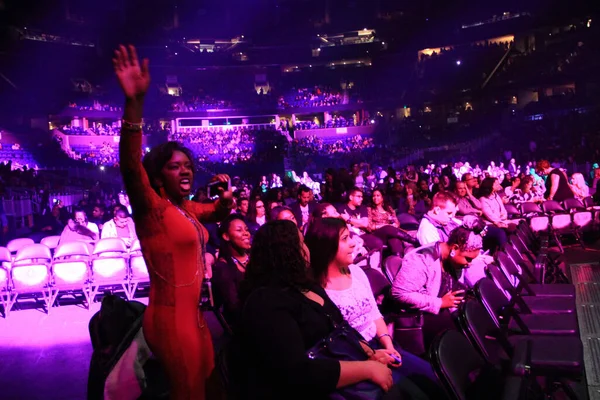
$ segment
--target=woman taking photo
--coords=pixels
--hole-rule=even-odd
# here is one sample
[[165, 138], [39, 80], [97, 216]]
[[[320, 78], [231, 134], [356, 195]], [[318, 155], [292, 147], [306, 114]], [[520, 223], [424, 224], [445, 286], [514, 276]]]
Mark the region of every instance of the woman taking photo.
[[[119, 146], [120, 169], [133, 210], [133, 217], [150, 277], [150, 290], [148, 304], [144, 314], [143, 327], [145, 340], [166, 371], [170, 385], [170, 398], [175, 399], [202, 399], [213, 396], [206, 395], [206, 382], [214, 368], [213, 346], [209, 330], [199, 309], [200, 291], [205, 265], [205, 249], [209, 234], [199, 221], [215, 221], [225, 218], [234, 206], [232, 193], [223, 193], [220, 200], [212, 204], [200, 204], [189, 201], [194, 175], [193, 155], [188, 149], [175, 142], [170, 142], [154, 147], [142, 160], [142, 119], [144, 100], [150, 81], [147, 58], [140, 64], [134, 46], [121, 46], [116, 51], [113, 61], [115, 72], [126, 99]], [[226, 183], [230, 178], [221, 174], [214, 179]]]
[[220, 225], [218, 233], [221, 244], [219, 250], [219, 258], [213, 269], [213, 274], [212, 283], [214, 290], [215, 304], [218, 308], [222, 305], [224, 310], [223, 315], [228, 324], [233, 327], [236, 323], [239, 315], [239, 309], [238, 292], [240, 283], [243, 279], [246, 268], [249, 261], [249, 254], [251, 246], [251, 236], [248, 227], [240, 215], [233, 214], [225, 219]]
[[[340, 310], [346, 321], [361, 334], [373, 349], [381, 349], [382, 353], [390, 356], [383, 359], [393, 368], [393, 379], [399, 390], [410, 398], [426, 398], [437, 399], [444, 398], [444, 394], [430, 365], [418, 357], [402, 350], [394, 345], [384, 320], [378, 308], [366, 275], [360, 267], [352, 265], [352, 253], [355, 245], [344, 222], [334, 218], [324, 218], [316, 221], [310, 228], [305, 240], [311, 255], [311, 268], [314, 279], [324, 287], [327, 294]], [[410, 376], [418, 376], [415, 380], [411, 380]]]
[[392, 387], [392, 373], [386, 364], [374, 360], [360, 361], [339, 361], [332, 359], [316, 359], [308, 357], [307, 351], [333, 332], [332, 320], [340, 324], [344, 319], [336, 306], [328, 297], [323, 288], [312, 279], [309, 267], [309, 255], [303, 248], [297, 226], [289, 220], [270, 221], [258, 231], [254, 239], [249, 262], [244, 280], [240, 288], [240, 301], [243, 305], [240, 321], [232, 343], [230, 369], [232, 373], [232, 385], [238, 393], [236, 398], [261, 400], [282, 399], [300, 400], [311, 399], [316, 400], [325, 399], [337, 389], [363, 381], [371, 381], [386, 391]]

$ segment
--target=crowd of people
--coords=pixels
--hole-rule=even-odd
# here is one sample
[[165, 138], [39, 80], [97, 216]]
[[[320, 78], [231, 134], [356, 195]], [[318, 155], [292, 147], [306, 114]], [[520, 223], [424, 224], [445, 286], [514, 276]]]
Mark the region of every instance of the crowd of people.
[[90, 101], [85, 104], [79, 104], [75, 102], [68, 103], [68, 107], [74, 109], [82, 111], [96, 111], [115, 112], [119, 112], [123, 111], [122, 106], [111, 104], [106, 104], [102, 102], [97, 100]]
[[169, 134], [169, 140], [174, 140], [189, 146], [200, 162], [206, 161], [221, 162], [227, 164], [236, 164], [245, 162], [251, 159], [254, 151], [255, 138], [253, 129], [241, 127], [207, 129], [199, 128], [192, 128]]
[[339, 153], [358, 153], [367, 149], [371, 149], [375, 147], [374, 140], [372, 137], [363, 137], [360, 135], [349, 137], [344, 140], [338, 139], [329, 141], [314, 135], [313, 135], [292, 141], [292, 151], [299, 155], [304, 157], [314, 155], [329, 155]]
[[188, 100], [179, 99], [172, 104], [171, 111], [178, 112], [190, 112], [203, 111], [211, 109], [216, 109], [220, 110], [233, 108], [233, 102], [225, 100], [220, 100], [210, 96], [200, 97], [196, 96]]
[[289, 96], [281, 96], [278, 101], [279, 107], [283, 109], [288, 108], [295, 108], [318, 107], [331, 106], [340, 104], [344, 104], [344, 95], [341, 91], [337, 91], [326, 87], [316, 86], [312, 88], [300, 88], [293, 90]]

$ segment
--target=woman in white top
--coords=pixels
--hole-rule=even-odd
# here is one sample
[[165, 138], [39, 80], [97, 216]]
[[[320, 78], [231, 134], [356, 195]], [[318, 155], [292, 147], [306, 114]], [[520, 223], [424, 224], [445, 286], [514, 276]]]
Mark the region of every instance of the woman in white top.
[[479, 192], [483, 215], [486, 219], [495, 225], [500, 228], [508, 228], [508, 219], [506, 210], [504, 204], [508, 202], [508, 197], [502, 198], [497, 193], [502, 191], [502, 187], [496, 178], [485, 178], [480, 186]]
[[314, 279], [324, 287], [329, 298], [337, 305], [346, 321], [363, 336], [372, 348], [376, 349], [375, 356], [377, 360], [393, 367], [392, 372], [395, 386], [412, 399], [441, 399], [446, 398], [429, 363], [418, 357], [401, 349], [394, 344], [373, 295], [367, 277], [360, 267], [352, 266], [355, 245], [344, 221], [338, 218], [323, 218], [315, 220], [310, 226], [305, 241], [311, 255], [311, 267]]

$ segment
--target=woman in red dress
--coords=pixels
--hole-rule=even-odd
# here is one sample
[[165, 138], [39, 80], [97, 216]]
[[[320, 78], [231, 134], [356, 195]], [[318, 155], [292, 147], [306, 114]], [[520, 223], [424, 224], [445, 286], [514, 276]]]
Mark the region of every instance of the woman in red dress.
[[[142, 117], [144, 100], [150, 81], [147, 58], [140, 64], [134, 46], [120, 46], [113, 60], [116, 75], [126, 98], [119, 150], [121, 172], [133, 211], [133, 217], [143, 253], [150, 275], [149, 303], [144, 315], [143, 328], [147, 343], [165, 368], [169, 379], [172, 399], [182, 400], [186, 399], [205, 400], [206, 382], [214, 368], [213, 346], [209, 330], [199, 309], [200, 291], [204, 270], [205, 245], [209, 234], [199, 221], [216, 221], [226, 217], [234, 206], [233, 198], [230, 192], [223, 193], [220, 200], [212, 204], [199, 204], [187, 200], [193, 184], [193, 156], [188, 149], [175, 142], [169, 142], [155, 147], [146, 155], [142, 165]], [[229, 178], [225, 175], [218, 175], [214, 179], [226, 182]]]

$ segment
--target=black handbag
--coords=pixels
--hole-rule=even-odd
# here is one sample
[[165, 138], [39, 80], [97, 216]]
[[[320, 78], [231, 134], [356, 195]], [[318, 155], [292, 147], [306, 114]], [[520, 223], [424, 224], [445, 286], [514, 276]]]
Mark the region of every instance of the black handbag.
[[[369, 355], [365, 349], [369, 349], [373, 351], [363, 337], [345, 321], [341, 323], [335, 322], [328, 313], [327, 315], [334, 329], [329, 335], [307, 351], [307, 356], [312, 359], [332, 359], [340, 361], [365, 361], [369, 359]], [[370, 381], [364, 381], [338, 389], [329, 395], [330, 400], [372, 400], [382, 398], [384, 394], [383, 390], [377, 385]]]

